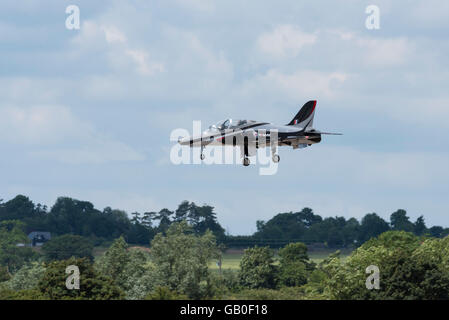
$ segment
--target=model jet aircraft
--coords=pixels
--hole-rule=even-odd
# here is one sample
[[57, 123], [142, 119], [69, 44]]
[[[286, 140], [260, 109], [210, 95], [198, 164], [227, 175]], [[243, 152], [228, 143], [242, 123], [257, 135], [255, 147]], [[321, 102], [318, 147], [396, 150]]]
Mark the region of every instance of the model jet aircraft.
[[[276, 163], [280, 161], [280, 157], [276, 152], [276, 146], [290, 146], [294, 149], [306, 147], [321, 142], [321, 135], [341, 135], [341, 133], [322, 132], [313, 128], [313, 120], [317, 101], [313, 100], [306, 102], [293, 119], [287, 125], [276, 125], [266, 122], [262, 122], [251, 120], [244, 120], [228, 119], [211, 126], [199, 136], [187, 137], [178, 140], [179, 144], [184, 145], [190, 145], [190, 147], [201, 147], [201, 161], [205, 158], [203, 150], [207, 145], [230, 145], [240, 147], [241, 155], [243, 158], [243, 165], [247, 167], [250, 163], [249, 157], [255, 155], [258, 148], [265, 147], [271, 145], [272, 160]], [[271, 135], [271, 131], [277, 131], [277, 141], [270, 142]]]

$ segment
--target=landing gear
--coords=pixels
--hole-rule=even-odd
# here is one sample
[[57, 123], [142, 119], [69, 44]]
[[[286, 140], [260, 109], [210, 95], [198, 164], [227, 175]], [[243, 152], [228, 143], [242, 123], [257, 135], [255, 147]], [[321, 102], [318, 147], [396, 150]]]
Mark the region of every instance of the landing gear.
[[249, 157], [248, 159], [249, 154], [248, 145], [248, 138], [246, 135], [244, 138], [244, 152], [243, 165], [245, 166], [249, 166], [250, 162]]
[[277, 145], [276, 144], [272, 144], [271, 147], [272, 159], [274, 163], [278, 163], [280, 161], [280, 157], [277, 153], [276, 155], [276, 149]]
[[205, 156], [203, 152], [204, 148], [203, 144], [202, 146], [201, 144], [201, 150], [200, 159], [203, 160], [205, 159]]

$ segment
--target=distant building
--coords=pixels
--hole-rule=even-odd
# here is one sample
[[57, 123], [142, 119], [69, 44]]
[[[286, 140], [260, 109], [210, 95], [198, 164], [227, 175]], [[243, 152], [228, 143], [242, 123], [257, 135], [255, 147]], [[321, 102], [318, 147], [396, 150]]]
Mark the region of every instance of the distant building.
[[46, 232], [34, 231], [28, 235], [29, 240], [30, 239], [32, 247], [33, 246], [40, 246], [44, 244], [45, 242], [50, 240], [51, 239], [51, 235], [50, 232]]

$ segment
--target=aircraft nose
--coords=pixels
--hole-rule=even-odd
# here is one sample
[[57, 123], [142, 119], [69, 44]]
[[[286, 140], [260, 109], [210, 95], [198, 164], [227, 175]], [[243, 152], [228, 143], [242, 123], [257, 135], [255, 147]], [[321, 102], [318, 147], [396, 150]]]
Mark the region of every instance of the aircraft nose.
[[190, 137], [182, 137], [184, 138], [179, 138], [178, 141], [179, 144], [182, 145], [186, 145], [190, 143]]

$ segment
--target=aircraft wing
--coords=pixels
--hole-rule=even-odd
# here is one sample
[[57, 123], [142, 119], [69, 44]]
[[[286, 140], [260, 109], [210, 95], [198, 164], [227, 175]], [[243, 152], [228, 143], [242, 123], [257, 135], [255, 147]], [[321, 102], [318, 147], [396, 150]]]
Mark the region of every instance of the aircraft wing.
[[320, 134], [329, 135], [344, 135], [342, 133], [338, 133], [324, 132], [319, 132]]
[[311, 131], [307, 131], [304, 133], [314, 133], [318, 134], [331, 135], [343, 135], [342, 133], [338, 133], [326, 132], [322, 132], [318, 130], [315, 130], [315, 129]]

